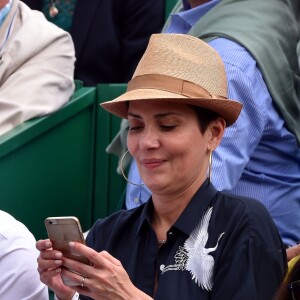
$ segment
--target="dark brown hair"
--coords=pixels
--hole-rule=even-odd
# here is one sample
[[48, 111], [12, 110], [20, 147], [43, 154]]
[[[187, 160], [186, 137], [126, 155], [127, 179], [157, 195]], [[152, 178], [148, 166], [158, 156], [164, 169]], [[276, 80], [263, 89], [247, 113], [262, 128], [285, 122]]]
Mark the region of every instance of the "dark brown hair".
[[213, 111], [200, 107], [196, 106], [192, 106], [195, 111], [197, 115], [200, 127], [200, 130], [202, 134], [205, 132], [210, 122], [217, 119], [218, 117], [222, 117], [219, 114]]

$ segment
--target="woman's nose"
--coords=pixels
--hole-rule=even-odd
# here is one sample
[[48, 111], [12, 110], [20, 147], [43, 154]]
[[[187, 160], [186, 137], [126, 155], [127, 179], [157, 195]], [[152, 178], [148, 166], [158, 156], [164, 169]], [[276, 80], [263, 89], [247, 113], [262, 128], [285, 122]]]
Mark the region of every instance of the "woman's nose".
[[145, 129], [141, 135], [139, 143], [140, 148], [143, 149], [147, 149], [158, 148], [159, 146], [159, 138], [155, 130], [148, 128], [150, 129]]

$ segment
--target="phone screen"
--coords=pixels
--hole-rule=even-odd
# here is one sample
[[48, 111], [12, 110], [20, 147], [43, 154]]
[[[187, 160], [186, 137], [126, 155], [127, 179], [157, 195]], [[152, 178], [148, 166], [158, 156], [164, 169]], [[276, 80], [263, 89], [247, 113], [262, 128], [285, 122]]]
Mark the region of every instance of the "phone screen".
[[52, 241], [53, 249], [61, 251], [65, 257], [87, 264], [91, 264], [90, 263], [87, 258], [80, 255], [68, 246], [70, 241], [79, 242], [85, 244], [83, 233], [78, 219], [75, 217], [49, 217], [45, 219], [45, 224], [49, 239]]

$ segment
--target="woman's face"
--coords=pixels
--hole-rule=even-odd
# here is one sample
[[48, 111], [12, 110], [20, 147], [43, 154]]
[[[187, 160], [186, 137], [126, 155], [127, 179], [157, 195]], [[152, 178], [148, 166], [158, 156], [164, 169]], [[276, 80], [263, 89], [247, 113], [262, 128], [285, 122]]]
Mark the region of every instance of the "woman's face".
[[153, 194], [168, 194], [177, 193], [185, 190], [192, 186], [199, 187], [207, 177], [208, 158], [211, 145], [210, 142], [212, 136], [210, 126], [202, 135], [196, 113], [189, 105], [159, 100], [157, 101], [131, 101], [129, 105], [128, 118], [130, 126], [128, 137], [128, 148], [131, 154], [136, 160], [141, 177]]

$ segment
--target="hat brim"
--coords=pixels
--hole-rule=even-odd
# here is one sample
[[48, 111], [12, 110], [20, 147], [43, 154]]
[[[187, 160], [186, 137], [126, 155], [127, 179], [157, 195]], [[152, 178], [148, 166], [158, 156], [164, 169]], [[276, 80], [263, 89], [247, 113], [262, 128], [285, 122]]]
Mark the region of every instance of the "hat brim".
[[100, 105], [106, 110], [113, 114], [122, 118], [127, 119], [128, 109], [128, 101], [137, 101], [142, 100], [157, 101], [161, 100], [180, 103], [184, 104], [197, 106], [213, 111], [217, 113], [225, 119], [226, 123], [226, 127], [230, 126], [235, 122], [239, 115], [242, 108], [242, 104], [236, 101], [222, 98], [191, 98], [178, 94], [166, 91], [151, 89], [137, 89], [125, 93], [113, 100], [101, 103]]

